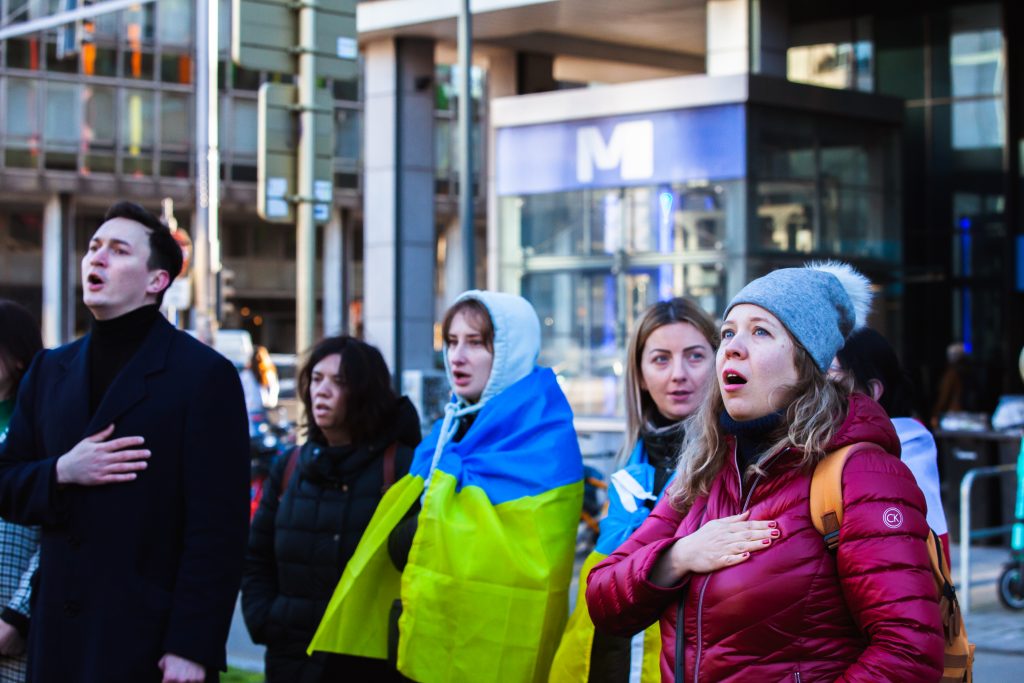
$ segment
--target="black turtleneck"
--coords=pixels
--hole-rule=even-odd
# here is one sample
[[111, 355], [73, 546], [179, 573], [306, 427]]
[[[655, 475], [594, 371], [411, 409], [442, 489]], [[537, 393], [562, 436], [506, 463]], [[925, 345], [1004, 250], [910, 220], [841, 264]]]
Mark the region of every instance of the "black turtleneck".
[[139, 349], [153, 325], [160, 316], [158, 305], [146, 305], [109, 320], [94, 320], [89, 347], [89, 413], [90, 417], [95, 413], [108, 389], [118, 374]]
[[755, 462], [775, 440], [775, 433], [782, 420], [782, 412], [771, 413], [762, 417], [744, 421], [737, 421], [731, 418], [727, 412], [722, 412], [719, 421], [720, 425], [725, 432], [734, 436], [737, 444], [737, 464], [741, 472], [745, 472], [748, 467]]

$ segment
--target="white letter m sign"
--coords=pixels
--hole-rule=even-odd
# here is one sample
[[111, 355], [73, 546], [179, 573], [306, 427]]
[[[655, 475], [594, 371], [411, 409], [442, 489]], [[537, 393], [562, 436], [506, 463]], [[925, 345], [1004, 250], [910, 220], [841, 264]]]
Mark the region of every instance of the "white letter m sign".
[[653, 122], [648, 120], [618, 123], [614, 128], [606, 145], [598, 126], [582, 126], [577, 132], [577, 181], [581, 183], [593, 183], [595, 168], [606, 171], [618, 168], [621, 180], [640, 180], [652, 177], [654, 172], [654, 143]]

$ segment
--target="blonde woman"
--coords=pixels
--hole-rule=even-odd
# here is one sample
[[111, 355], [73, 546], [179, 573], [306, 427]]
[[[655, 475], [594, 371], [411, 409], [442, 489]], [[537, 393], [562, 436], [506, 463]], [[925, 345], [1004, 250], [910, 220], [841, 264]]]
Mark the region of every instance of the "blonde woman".
[[[673, 476], [687, 418], [697, 410], [713, 377], [715, 349], [718, 345], [718, 332], [712, 319], [696, 304], [682, 297], [652, 304], [637, 321], [628, 345], [626, 371], [626, 433], [619, 459], [620, 468], [611, 478], [608, 515], [602, 520], [597, 546], [581, 570], [581, 588], [590, 569], [616, 549], [641, 525]], [[656, 627], [626, 637], [595, 631], [581, 592], [557, 652], [549, 679], [550, 683], [587, 683], [631, 681], [630, 670], [642, 671], [641, 683], [659, 680], [658, 667], [659, 635]]]
[[[909, 469], [898, 459], [899, 441], [885, 412], [866, 395], [851, 394], [826, 376], [831, 360], [854, 328], [864, 323], [870, 299], [868, 280], [843, 263], [777, 270], [748, 284], [726, 308], [716, 360], [717, 391], [712, 391], [686, 434], [677, 481], [636, 533], [588, 576], [587, 602], [596, 627], [626, 634], [660, 621], [662, 639], [661, 668], [663, 681], [938, 681], [943, 675], [944, 640], [926, 543], [925, 501]], [[814, 464], [829, 451], [856, 443], [864, 444], [846, 462], [843, 477], [844, 520], [836, 554], [830, 553], [810, 519], [808, 494]]]

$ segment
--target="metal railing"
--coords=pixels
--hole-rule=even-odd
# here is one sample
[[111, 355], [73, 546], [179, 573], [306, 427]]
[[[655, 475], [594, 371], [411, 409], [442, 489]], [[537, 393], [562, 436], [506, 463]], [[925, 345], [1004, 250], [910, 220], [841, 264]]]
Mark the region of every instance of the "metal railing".
[[1017, 468], [1016, 464], [1005, 464], [996, 466], [980, 467], [971, 469], [964, 475], [960, 485], [960, 521], [959, 544], [960, 572], [959, 603], [963, 614], [969, 614], [971, 607], [970, 589], [971, 585], [971, 568], [970, 561], [971, 539], [989, 536], [1008, 531], [1011, 526], [977, 529], [972, 532], [970, 527], [971, 517], [970, 497], [973, 485], [976, 479], [1010, 473], [1015, 473]]

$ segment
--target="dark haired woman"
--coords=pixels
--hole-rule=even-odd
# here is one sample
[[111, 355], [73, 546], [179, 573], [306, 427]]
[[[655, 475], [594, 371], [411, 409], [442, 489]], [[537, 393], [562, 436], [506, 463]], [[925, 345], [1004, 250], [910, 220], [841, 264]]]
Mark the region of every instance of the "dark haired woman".
[[900, 440], [902, 461], [911, 469], [927, 503], [927, 520], [929, 527], [939, 535], [949, 562], [948, 529], [940, 493], [937, 446], [933, 437], [924, 424], [915, 418], [912, 399], [913, 386], [896, 353], [885, 337], [875, 330], [867, 327], [854, 331], [837, 354], [829, 373], [841, 380], [850, 382], [852, 390], [870, 396], [880, 404], [891, 420]]
[[[39, 531], [37, 527], [26, 527], [0, 519], [0, 647], [0, 683], [16, 683], [25, 680], [26, 670], [25, 644], [29, 622], [29, 605], [31, 593], [31, 580], [38, 565]], [[20, 305], [8, 300], [0, 300], [0, 445], [5, 440], [7, 426], [13, 410], [19, 384], [33, 357], [42, 347], [38, 325], [29, 312]]]
[[335, 587], [388, 486], [408, 471], [414, 448], [421, 439], [418, 416], [411, 402], [394, 394], [388, 369], [378, 349], [348, 336], [331, 337], [317, 343], [299, 374], [299, 389], [307, 418], [308, 441], [297, 454], [280, 459], [273, 467], [253, 522], [242, 589], [244, 619], [255, 642], [267, 644], [265, 674], [268, 682], [299, 683], [344, 680], [381, 680], [387, 677], [385, 664], [376, 660], [321, 653], [307, 656], [306, 649]]

